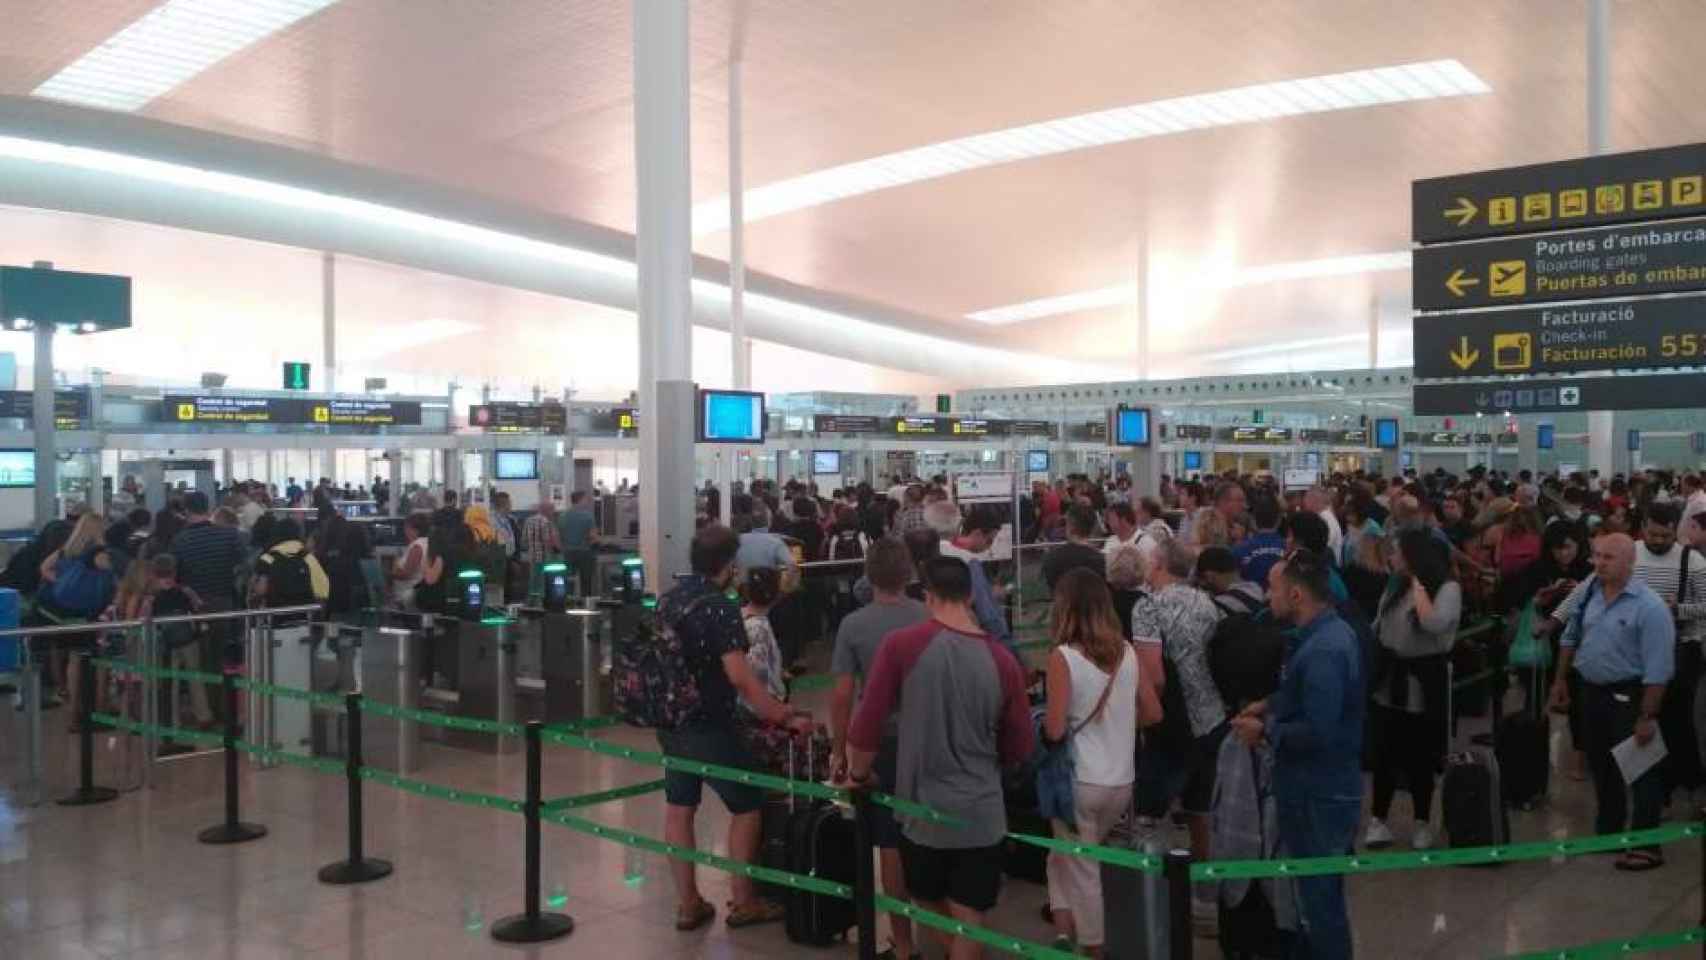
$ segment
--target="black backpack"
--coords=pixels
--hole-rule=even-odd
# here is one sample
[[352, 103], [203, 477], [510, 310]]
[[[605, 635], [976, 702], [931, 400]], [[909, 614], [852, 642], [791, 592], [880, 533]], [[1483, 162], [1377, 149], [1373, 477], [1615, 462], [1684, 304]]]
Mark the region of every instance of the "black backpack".
[[862, 560], [864, 556], [864, 550], [861, 540], [861, 531], [853, 529], [839, 531], [830, 545], [829, 559], [837, 561], [846, 560]]
[[1235, 710], [1241, 705], [1265, 698], [1277, 688], [1280, 669], [1285, 656], [1286, 636], [1284, 627], [1264, 611], [1256, 615], [1234, 614], [1224, 616], [1217, 624], [1209, 640], [1207, 651], [1207, 662], [1211, 677], [1228, 709]]
[[[197, 611], [188, 594], [180, 586], [157, 593], [150, 605], [150, 615], [155, 618], [172, 617], [192, 614]], [[199, 624], [185, 622], [158, 624], [157, 629], [160, 640], [168, 649], [176, 649], [187, 646], [197, 641]]]
[[270, 561], [264, 567], [267, 584], [265, 603], [266, 607], [280, 607], [313, 604], [319, 602], [313, 591], [312, 577], [305, 550], [294, 554], [286, 554], [274, 549], [262, 555]]

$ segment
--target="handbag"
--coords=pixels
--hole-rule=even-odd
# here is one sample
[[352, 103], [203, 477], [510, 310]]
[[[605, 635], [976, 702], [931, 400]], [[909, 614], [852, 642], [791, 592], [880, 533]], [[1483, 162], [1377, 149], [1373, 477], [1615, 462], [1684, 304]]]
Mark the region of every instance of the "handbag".
[[1549, 643], [1542, 640], [1535, 635], [1534, 627], [1537, 616], [1536, 605], [1532, 600], [1523, 607], [1515, 624], [1507, 655], [1509, 664], [1514, 667], [1544, 669], [1551, 664], [1551, 648]]
[[1094, 709], [1081, 723], [1071, 729], [1059, 743], [1045, 748], [1035, 772], [1038, 811], [1041, 816], [1071, 824], [1075, 823], [1074, 775], [1075, 767], [1070, 747], [1073, 738], [1084, 728], [1095, 721], [1106, 705], [1124, 662], [1124, 658], [1111, 674]]

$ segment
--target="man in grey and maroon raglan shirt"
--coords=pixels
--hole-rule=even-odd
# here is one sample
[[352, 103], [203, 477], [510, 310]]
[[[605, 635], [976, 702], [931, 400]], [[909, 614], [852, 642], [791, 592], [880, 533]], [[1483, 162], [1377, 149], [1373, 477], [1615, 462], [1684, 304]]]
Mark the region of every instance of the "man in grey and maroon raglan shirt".
[[899, 738], [896, 795], [952, 817], [951, 824], [898, 814], [902, 827], [901, 853], [909, 894], [923, 907], [977, 925], [997, 901], [1002, 870], [1001, 844], [1007, 831], [1001, 769], [1027, 758], [1035, 748], [1022, 668], [1009, 650], [981, 630], [971, 606], [971, 574], [964, 560], [940, 556], [926, 563], [924, 573], [931, 620], [890, 633], [882, 642], [848, 735], [850, 778], [856, 787], [871, 779], [871, 766], [887, 717], [898, 711]]

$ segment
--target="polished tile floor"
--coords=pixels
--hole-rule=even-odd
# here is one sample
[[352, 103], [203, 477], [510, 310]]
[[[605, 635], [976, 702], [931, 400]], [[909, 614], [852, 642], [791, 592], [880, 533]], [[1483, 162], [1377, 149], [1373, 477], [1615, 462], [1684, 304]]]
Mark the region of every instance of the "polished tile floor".
[[[453, 958], [521, 955], [648, 958], [711, 957], [794, 957], [813, 952], [788, 944], [778, 927], [732, 932], [720, 924], [695, 934], [678, 934], [669, 926], [674, 900], [662, 861], [552, 824], [545, 827], [544, 885], [548, 895], [563, 896], [579, 927], [569, 939], [535, 948], [504, 947], [489, 939], [490, 923], [521, 908], [522, 820], [369, 784], [367, 850], [397, 863], [393, 877], [359, 888], [318, 884], [315, 869], [342, 856], [345, 838], [343, 781], [291, 767], [242, 771], [244, 817], [269, 827], [266, 839], [235, 847], [201, 846], [194, 835], [221, 818], [220, 758], [194, 757], [159, 765], [156, 785], [97, 807], [28, 806], [20, 795], [18, 713], [0, 710], [0, 956], [9, 960], [60, 958]], [[1607, 858], [1363, 876], [1349, 881], [1360, 957], [1484, 957], [1682, 928], [1699, 920], [1702, 896], [1700, 851], [1692, 844], [1669, 848], [1669, 866], [1641, 876], [1618, 875]], [[523, 777], [521, 755], [494, 756], [428, 745], [417, 777], [452, 786], [519, 797]], [[548, 745], [545, 795], [581, 793], [655, 778], [655, 769]], [[1512, 817], [1517, 840], [1582, 833], [1592, 810], [1584, 785], [1556, 776], [1550, 807]], [[1009, 881], [992, 924], [1038, 942], [1049, 936], [1036, 913], [1044, 893], [1037, 886]], [[589, 816], [653, 836], [661, 835], [662, 799], [657, 794], [595, 808]], [[72, 786], [75, 768], [64, 710], [48, 714], [50, 798]], [[100, 780], [123, 776], [120, 738], [98, 737]], [[701, 842], [721, 846], [723, 816], [713, 801], [701, 819]], [[725, 877], [702, 869], [700, 882], [713, 902], [724, 900]], [[614, 731], [609, 736], [639, 746], [648, 744], [636, 731]], [[1407, 802], [1400, 796], [1395, 827], [1406, 837]], [[1198, 940], [1197, 956], [1217, 956], [1213, 942]], [[1690, 815], [1681, 798], [1672, 815]], [[820, 953], [850, 957], [850, 947]]]

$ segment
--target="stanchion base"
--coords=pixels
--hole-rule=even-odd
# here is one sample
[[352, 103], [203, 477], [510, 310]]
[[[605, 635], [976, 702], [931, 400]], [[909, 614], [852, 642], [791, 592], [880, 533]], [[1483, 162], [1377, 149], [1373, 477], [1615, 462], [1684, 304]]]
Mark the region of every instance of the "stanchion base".
[[365, 858], [359, 861], [340, 861], [321, 868], [318, 872], [318, 879], [324, 883], [336, 885], [347, 885], [369, 882], [389, 876], [393, 871], [393, 865], [388, 861], [375, 858]]
[[242, 822], [231, 824], [221, 824], [202, 830], [197, 837], [199, 842], [212, 845], [224, 845], [242, 843], [259, 839], [267, 835], [267, 829], [262, 825]]
[[119, 794], [117, 790], [105, 787], [94, 786], [85, 788], [80, 788], [72, 794], [56, 801], [58, 805], [67, 806], [81, 806], [101, 804], [115, 800]]
[[558, 939], [572, 933], [575, 922], [567, 915], [555, 913], [542, 913], [536, 916], [520, 914], [505, 918], [494, 923], [490, 929], [493, 939], [507, 943], [537, 943]]

